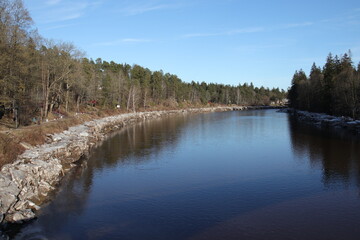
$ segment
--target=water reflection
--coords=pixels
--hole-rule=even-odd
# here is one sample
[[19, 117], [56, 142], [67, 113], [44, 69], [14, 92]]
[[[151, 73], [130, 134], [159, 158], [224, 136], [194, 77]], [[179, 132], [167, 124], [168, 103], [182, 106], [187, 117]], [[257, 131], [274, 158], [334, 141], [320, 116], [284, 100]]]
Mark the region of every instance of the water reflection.
[[359, 141], [331, 131], [323, 131], [294, 121], [286, 115], [272, 110], [174, 116], [141, 123], [124, 129], [110, 137], [94, 151], [89, 159], [79, 164], [65, 180], [53, 202], [43, 209], [39, 219], [20, 229], [15, 229], [9, 234], [16, 239], [208, 239], [324, 239], [357, 239], [359, 232], [352, 231], [360, 218], [360, 203], [354, 183], [359, 183]]
[[300, 122], [290, 116], [289, 126], [290, 130], [292, 147], [296, 157], [300, 160], [309, 161], [312, 168], [321, 168], [323, 173], [323, 181], [326, 187], [334, 187], [338, 184], [347, 185], [354, 181], [359, 184], [360, 174], [360, 142], [358, 136], [344, 130], [336, 129], [324, 129]]
[[[93, 154], [88, 162], [91, 166], [92, 169], [100, 169], [106, 167], [111, 167], [118, 165], [140, 164], [142, 161], [146, 161], [149, 154], [157, 154], [166, 143], [167, 146], [176, 144], [177, 139], [179, 138], [178, 133], [181, 132], [181, 128], [186, 124], [191, 124], [186, 120], [188, 115], [180, 115], [182, 116], [167, 117], [139, 123], [133, 126], [127, 127], [117, 133], [110, 136], [108, 140], [104, 142], [100, 148], [93, 152]], [[173, 119], [170, 121], [166, 119], [171, 118]]]
[[[181, 129], [186, 125], [191, 125], [199, 116], [190, 116], [185, 114], [142, 122], [125, 128], [109, 136], [103, 143], [93, 150], [89, 159], [85, 159], [77, 163], [77, 165], [66, 177], [62, 182], [59, 192], [55, 193], [54, 200], [39, 213], [40, 219], [33, 221], [28, 224], [21, 226], [11, 226], [3, 233], [11, 239], [46, 239], [46, 236], [53, 236], [52, 239], [74, 239], [74, 234], [68, 236], [65, 229], [60, 229], [72, 223], [67, 222], [76, 215], [81, 216], [87, 206], [87, 202], [91, 191], [95, 174], [107, 169], [112, 169], [117, 166], [118, 167], [131, 166], [138, 165], [151, 160], [147, 156], [152, 155], [156, 155], [165, 147], [170, 149], [175, 146], [180, 135]], [[91, 238], [99, 234], [99, 229], [96, 229], [96, 234], [89, 234]], [[75, 239], [83, 239], [85, 236], [77, 236]]]

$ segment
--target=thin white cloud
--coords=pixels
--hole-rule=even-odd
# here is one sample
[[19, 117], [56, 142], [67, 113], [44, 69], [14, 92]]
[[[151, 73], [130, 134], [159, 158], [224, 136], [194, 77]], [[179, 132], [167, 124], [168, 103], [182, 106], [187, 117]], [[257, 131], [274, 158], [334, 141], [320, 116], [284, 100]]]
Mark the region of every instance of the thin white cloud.
[[356, 9], [355, 9], [352, 11], [350, 13], [347, 17], [346, 21], [345, 19], [345, 24], [352, 26], [355, 25], [359, 25], [360, 23], [360, 8]]
[[246, 52], [254, 52], [263, 51], [269, 49], [276, 49], [285, 47], [290, 45], [287, 43], [283, 43], [285, 44], [274, 44], [260, 45], [262, 44], [256, 45], [244, 45], [236, 48], [237, 51]]
[[331, 26], [334, 27], [334, 26], [338, 28], [340, 27], [344, 27], [345, 26], [350, 25], [350, 27], [353, 27], [353, 25], [359, 25], [360, 21], [360, 8], [355, 8], [357, 9], [352, 9], [346, 12], [332, 18], [323, 19], [319, 21], [319, 23], [326, 24], [331, 23]]
[[254, 33], [265, 32], [271, 32], [269, 31], [288, 29], [302, 27], [310, 26], [314, 24], [315, 23], [310, 22], [306, 22], [302, 23], [298, 23], [281, 25], [280, 25], [272, 27], [254, 27], [235, 29], [227, 31], [210, 33], [198, 33], [186, 34], [181, 37], [185, 38], [206, 37], [223, 36], [228, 36], [240, 34]]
[[183, 35], [183, 38], [188, 38], [205, 37], [224, 36], [229, 35], [233, 35], [249, 33], [255, 33], [264, 31], [265, 29], [261, 27], [255, 27], [251, 28], [248, 28], [236, 29], [228, 31], [221, 32], [207, 33], [197, 33], [187, 34]]
[[157, 1], [143, 1], [135, 4], [133, 3], [129, 5], [127, 5], [123, 4], [122, 8], [117, 11], [123, 14], [125, 16], [133, 16], [143, 14], [149, 12], [164, 10], [171, 9], [176, 9], [185, 6], [184, 2], [161, 3], [160, 3]]
[[183, 38], [189, 38], [204, 37], [210, 37], [224, 35], [221, 33], [190, 33], [192, 34], [187, 34], [183, 35]]
[[114, 41], [102, 42], [93, 44], [92, 46], [113, 46], [122, 45], [128, 43], [142, 43], [151, 42], [153, 41], [149, 39], [133, 38], [122, 38], [124, 39], [119, 39]]
[[314, 24], [313, 22], [304, 22], [302, 23], [286, 24], [279, 27], [277, 28], [282, 29], [287, 29], [294, 28], [303, 27], [310, 26]]
[[251, 28], [245, 28], [237, 29], [226, 32], [226, 35], [245, 34], [243, 33], [254, 33], [261, 32], [265, 31], [265, 29], [261, 27], [253, 27]]
[[55, 5], [60, 3], [62, 1], [60, 0], [50, 0], [46, 1], [46, 4], [49, 5]]
[[273, 39], [268, 39], [260, 40], [260, 42], [251, 44], [243, 44], [238, 46], [233, 49], [240, 52], [249, 53], [259, 52], [268, 51], [279, 51], [279, 49], [282, 49], [293, 46], [297, 44], [298, 44], [298, 40], [297, 40], [293, 38], [277, 38]]
[[96, 1], [84, 0], [77, 1], [65, 0], [47, 0], [45, 5], [43, 5], [41, 9], [37, 9], [40, 14], [38, 21], [42, 23], [48, 23], [61, 22], [70, 20], [77, 19], [85, 15], [88, 11], [92, 10], [102, 3], [103, 0]]
[[351, 20], [349, 21], [345, 22], [349, 25], [360, 25], [360, 20]]
[[63, 24], [61, 25], [56, 25], [45, 28], [44, 30], [52, 30], [64, 28], [69, 27], [76, 25], [77, 24]]
[[79, 18], [84, 15], [82, 14], [84, 13], [78, 12], [73, 12], [75, 13], [71, 13], [55, 18], [57, 19], [52, 20], [58, 22], [71, 20]]
[[120, 11], [125, 15], [130, 16], [142, 14], [148, 12], [159, 10], [167, 9], [172, 7], [172, 5], [169, 5], [164, 4], [160, 5], [144, 6], [134, 6], [123, 9]]
[[152, 40], [146, 39], [142, 39], [130, 38], [126, 38], [121, 40], [123, 42], [133, 43], [144, 42], [149, 42]]

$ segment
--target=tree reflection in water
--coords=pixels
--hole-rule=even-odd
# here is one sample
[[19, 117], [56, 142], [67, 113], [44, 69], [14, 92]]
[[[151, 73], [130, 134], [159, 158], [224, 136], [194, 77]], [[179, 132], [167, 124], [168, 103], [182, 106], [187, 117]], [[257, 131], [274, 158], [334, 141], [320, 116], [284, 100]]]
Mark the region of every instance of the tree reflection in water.
[[[10, 238], [21, 239], [37, 238], [42, 239], [50, 233], [45, 231], [51, 230], [58, 233], [59, 229], [54, 229], [54, 225], [60, 228], [67, 225], [68, 219], [75, 215], [82, 215], [88, 199], [93, 182], [94, 174], [99, 171], [116, 166], [137, 165], [149, 160], [146, 156], [151, 155], [157, 155], [165, 145], [168, 148], [176, 145], [179, 134], [184, 126], [192, 123], [192, 118], [187, 115], [180, 115], [176, 116], [171, 116], [138, 123], [132, 126], [129, 126], [119, 131], [109, 135], [107, 139], [103, 142], [91, 152], [89, 159], [80, 160], [67, 176], [63, 180], [58, 192], [54, 193], [54, 200], [40, 211], [41, 219], [41, 224], [36, 220], [25, 225], [16, 227], [12, 226], [5, 232]], [[66, 235], [66, 228], [57, 239], [66, 239], [71, 237]], [[171, 121], [167, 120], [171, 117]]]
[[289, 117], [289, 125], [291, 137], [291, 141], [294, 154], [299, 159], [309, 159], [311, 167], [321, 168], [323, 172], [323, 182], [326, 187], [335, 187], [339, 184], [345, 186], [354, 181], [359, 185], [360, 183], [360, 140], [358, 136], [348, 131], [340, 129], [325, 129], [320, 127], [312, 126], [306, 123], [302, 123], [291, 117]]

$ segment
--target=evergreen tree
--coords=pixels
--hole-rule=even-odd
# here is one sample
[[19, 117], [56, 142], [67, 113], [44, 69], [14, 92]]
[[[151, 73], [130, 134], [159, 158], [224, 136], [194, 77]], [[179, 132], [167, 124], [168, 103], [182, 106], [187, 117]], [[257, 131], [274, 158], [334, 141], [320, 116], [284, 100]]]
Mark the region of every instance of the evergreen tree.
[[291, 106], [295, 108], [318, 112], [324, 112], [336, 115], [346, 116], [350, 116], [354, 118], [360, 118], [360, 83], [359, 70], [354, 68], [351, 56], [351, 52], [350, 51], [339, 57], [337, 56], [333, 57], [331, 53], [327, 57], [326, 62], [322, 70], [314, 64], [313, 65], [310, 72], [309, 80], [306, 80], [306, 75], [302, 72], [296, 71], [293, 78], [291, 88], [289, 91], [289, 98]]

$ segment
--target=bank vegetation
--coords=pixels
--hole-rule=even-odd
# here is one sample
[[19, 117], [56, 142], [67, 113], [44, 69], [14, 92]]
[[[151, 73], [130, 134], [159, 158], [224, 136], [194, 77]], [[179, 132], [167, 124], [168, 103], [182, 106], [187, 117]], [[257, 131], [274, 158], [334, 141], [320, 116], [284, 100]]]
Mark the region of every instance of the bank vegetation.
[[166, 73], [160, 70], [154, 71], [136, 64], [132, 65], [105, 61], [100, 58], [94, 60], [86, 58], [84, 53], [71, 43], [49, 40], [44, 38], [38, 34], [28, 11], [24, 6], [22, 0], [0, 0], [0, 117], [7, 116], [15, 120], [14, 126], [41, 123], [53, 115], [63, 117], [72, 112], [84, 112], [86, 108], [109, 109], [115, 108], [125, 111], [163, 107], [177, 108], [197, 105], [226, 104], [251, 105], [267, 105], [278, 102], [285, 98], [286, 92], [278, 88], [270, 89], [262, 87], [255, 87], [251, 84], [246, 83], [235, 86], [202, 82], [183, 82], [176, 74]]
[[309, 76], [302, 70], [296, 71], [292, 80], [292, 85], [289, 91], [289, 96], [290, 106], [296, 109], [304, 110], [312, 112], [325, 113], [337, 116], [346, 116], [355, 119], [360, 119], [360, 63], [355, 68], [351, 56], [351, 51], [341, 56], [334, 56], [330, 53], [327, 58], [324, 66], [320, 67], [313, 63]]

